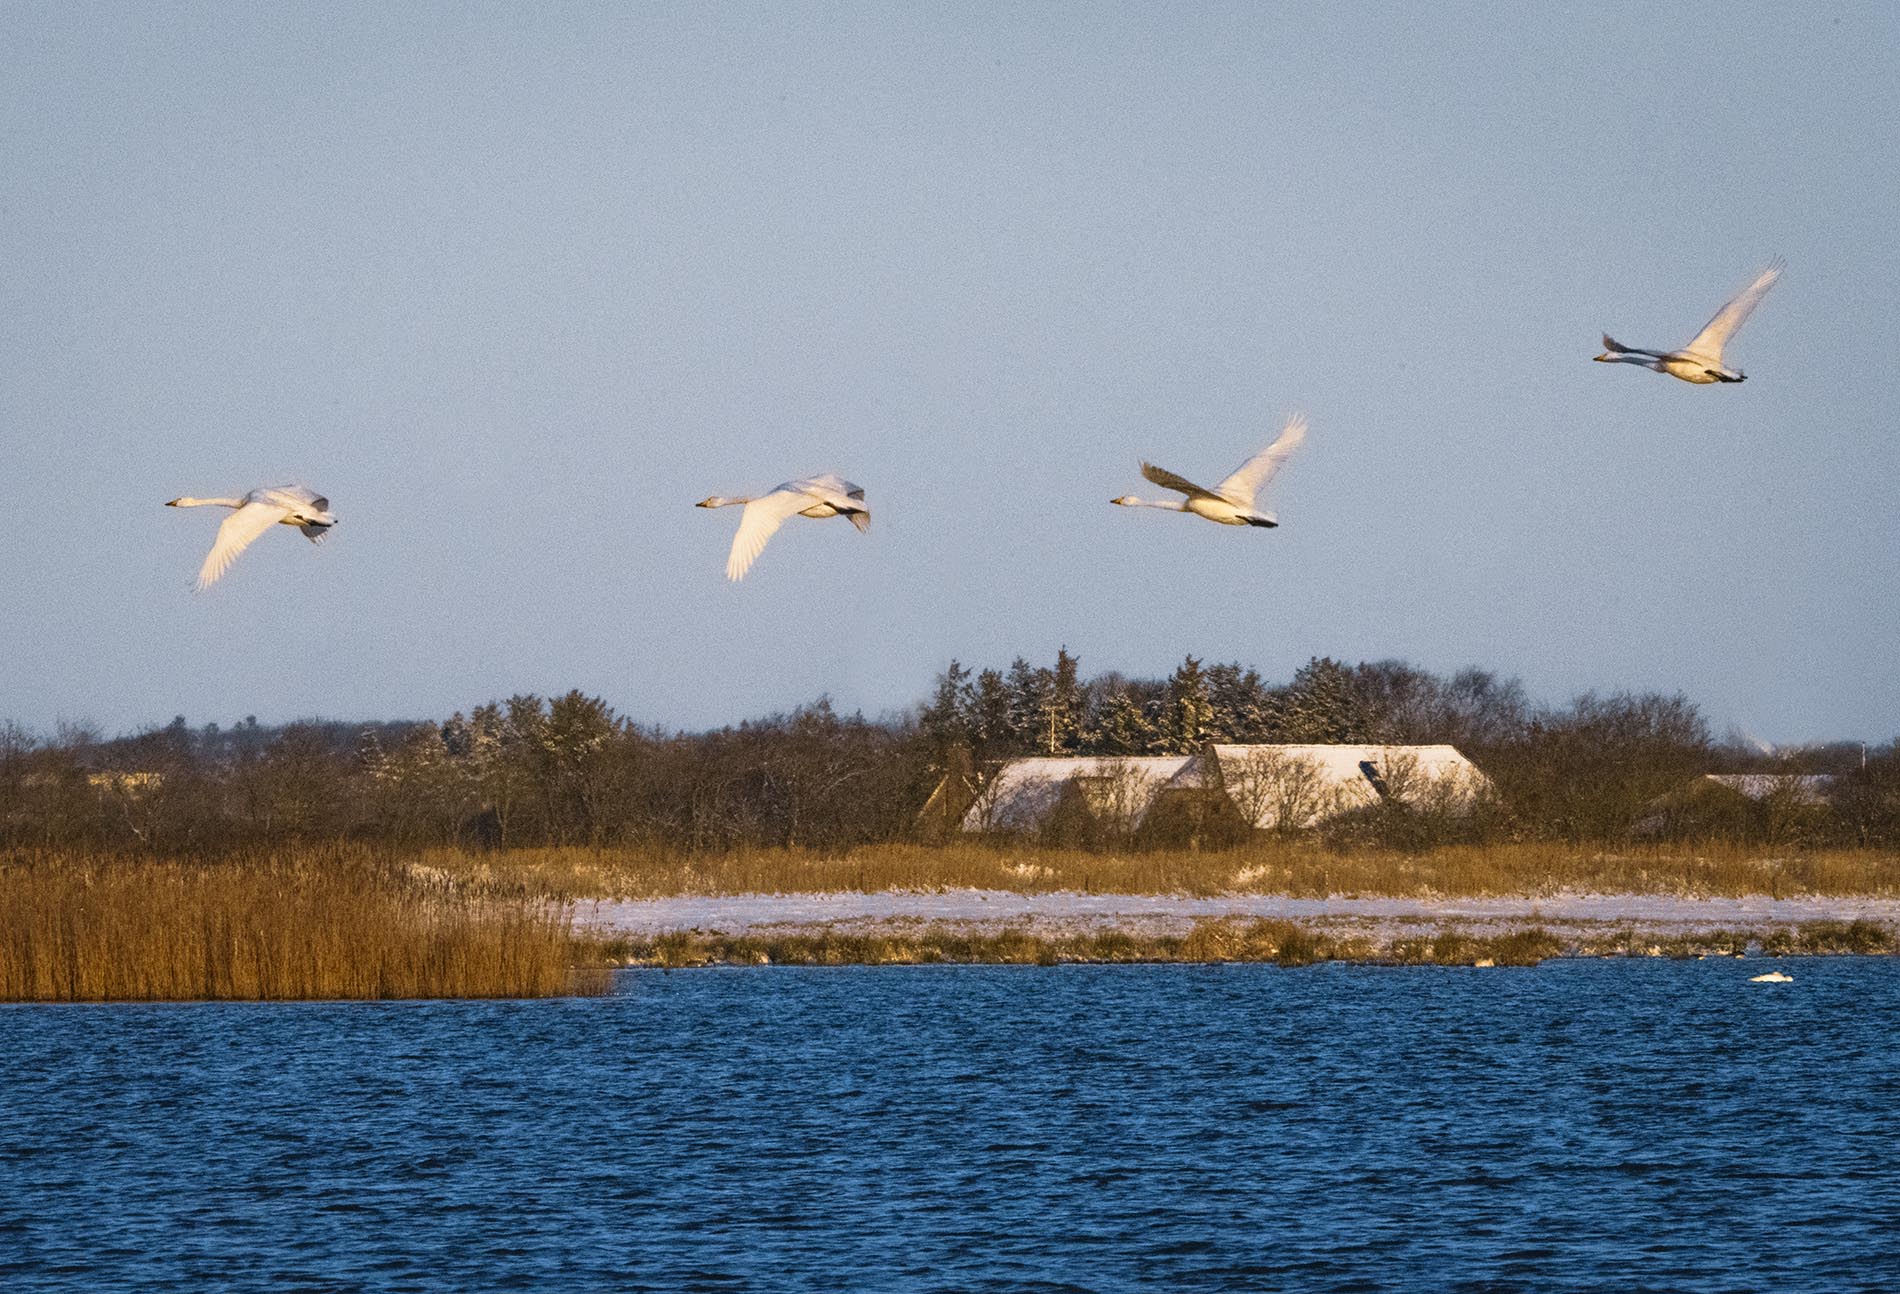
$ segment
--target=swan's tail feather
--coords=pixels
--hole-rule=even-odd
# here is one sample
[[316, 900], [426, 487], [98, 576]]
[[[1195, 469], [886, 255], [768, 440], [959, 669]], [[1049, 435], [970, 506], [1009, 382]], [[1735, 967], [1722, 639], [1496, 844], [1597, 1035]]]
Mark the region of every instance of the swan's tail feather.
[[868, 533], [872, 521], [868, 509], [851, 511], [846, 514], [851, 522], [860, 533]]

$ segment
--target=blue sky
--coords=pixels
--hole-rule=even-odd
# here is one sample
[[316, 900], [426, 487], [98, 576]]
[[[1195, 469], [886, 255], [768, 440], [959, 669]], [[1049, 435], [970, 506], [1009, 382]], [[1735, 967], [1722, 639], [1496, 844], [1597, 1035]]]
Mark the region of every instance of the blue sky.
[[[1166, 673], [1185, 654], [1246, 661], [1281, 679], [1314, 654], [1497, 669], [1553, 701], [1586, 689], [1683, 689], [1722, 727], [1787, 742], [1900, 733], [1900, 456], [1894, 447], [1900, 288], [1900, 18], [1892, 5], [1523, 6], [101, 5], [0, 6], [0, 571], [0, 718], [127, 730], [170, 719], [439, 716], [511, 692], [586, 689], [643, 721], [696, 728], [788, 708], [821, 695], [874, 715], [921, 700], [942, 665], [1079, 653], [1085, 672]], [[1312, 420], [1308, 443], [1264, 499], [1283, 525], [1267, 532], [1112, 506], [1146, 457], [1201, 480], [1229, 471], [1298, 408]], [[322, 550], [284, 529], [259, 541], [212, 592], [188, 591], [221, 514], [159, 505], [282, 480], [319, 488], [343, 520]], [[690, 504], [830, 469], [867, 487], [873, 531], [795, 519], [736, 587], [720, 574], [738, 514]], [[1790, 268], [1728, 352], [1750, 381], [1708, 388], [1590, 359], [1604, 330], [1635, 346], [1677, 347], [1774, 254]]]

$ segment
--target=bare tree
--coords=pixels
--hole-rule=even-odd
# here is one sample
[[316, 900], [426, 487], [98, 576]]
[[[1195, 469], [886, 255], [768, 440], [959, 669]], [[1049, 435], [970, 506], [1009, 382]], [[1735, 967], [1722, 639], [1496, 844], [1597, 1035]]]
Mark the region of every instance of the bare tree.
[[1341, 807], [1339, 790], [1330, 784], [1319, 761], [1272, 748], [1254, 747], [1213, 761], [1222, 787], [1250, 826], [1283, 834], [1297, 833]]
[[1076, 778], [1077, 787], [1092, 818], [1099, 838], [1124, 841], [1132, 837], [1140, 827], [1144, 814], [1160, 789], [1161, 778], [1131, 760], [1113, 759], [1099, 762], [1089, 774]]

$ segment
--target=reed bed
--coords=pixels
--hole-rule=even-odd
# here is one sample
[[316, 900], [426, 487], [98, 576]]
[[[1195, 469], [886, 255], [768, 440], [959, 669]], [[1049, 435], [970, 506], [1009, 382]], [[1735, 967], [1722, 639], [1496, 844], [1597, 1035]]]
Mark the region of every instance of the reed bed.
[[407, 868], [346, 849], [208, 863], [95, 859], [45, 853], [0, 857], [0, 1001], [258, 1000], [537, 997], [608, 991], [611, 976], [596, 968], [576, 969], [569, 919], [548, 904], [423, 884]]
[[1297, 896], [1481, 897], [1590, 892], [1704, 897], [1889, 896], [1900, 894], [1900, 852], [1865, 849], [1776, 849], [1742, 845], [1606, 847], [1539, 843], [1450, 846], [1417, 853], [1374, 849], [1335, 850], [1313, 841], [1263, 840], [1230, 850], [1109, 853], [976, 842], [935, 845], [887, 844], [834, 852], [777, 849], [694, 855], [652, 848], [538, 848], [486, 853], [434, 848], [414, 856], [420, 876], [502, 892], [561, 900], [750, 893], [793, 893], [970, 888], [1032, 893], [1057, 892], [1209, 895], [1259, 892]]
[[1900, 950], [1893, 932], [1870, 922], [1815, 922], [1795, 926], [1656, 935], [1632, 929], [1593, 933], [1557, 933], [1536, 924], [1505, 932], [1477, 933], [1448, 929], [1421, 936], [1394, 936], [1321, 928], [1290, 921], [1221, 919], [1198, 922], [1184, 935], [1141, 935], [1115, 930], [1050, 935], [1019, 928], [977, 933], [954, 925], [925, 925], [900, 932], [867, 933], [831, 930], [733, 935], [683, 930], [648, 939], [611, 938], [593, 941], [592, 956], [599, 965], [683, 968], [722, 965], [820, 966], [958, 964], [1270, 963], [1296, 967], [1336, 961], [1378, 965], [1529, 966], [1561, 956], [1697, 958], [1754, 955], [1891, 954]]

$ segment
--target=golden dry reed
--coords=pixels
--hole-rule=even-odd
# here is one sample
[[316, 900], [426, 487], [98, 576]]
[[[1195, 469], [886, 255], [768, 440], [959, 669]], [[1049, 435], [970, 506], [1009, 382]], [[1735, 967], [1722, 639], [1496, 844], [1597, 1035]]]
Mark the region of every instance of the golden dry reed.
[[784, 893], [970, 888], [1032, 893], [1057, 892], [1206, 895], [1264, 893], [1309, 897], [1345, 896], [1438, 897], [1533, 896], [1570, 892], [1654, 894], [1696, 897], [1900, 895], [1900, 854], [1890, 850], [1774, 848], [1723, 843], [1701, 846], [1653, 845], [1610, 848], [1541, 842], [1447, 847], [1414, 853], [1368, 848], [1337, 852], [1316, 842], [1263, 840], [1229, 850], [1106, 853], [976, 841], [931, 845], [884, 844], [831, 853], [776, 848], [693, 855], [652, 848], [538, 848], [489, 853], [430, 848], [415, 857], [417, 874], [508, 893], [559, 899], [660, 897], [693, 894]]
[[51, 852], [0, 854], [0, 1001], [253, 1000], [538, 997], [607, 991], [610, 976], [601, 969], [576, 970], [568, 918], [549, 904], [421, 883], [407, 869], [343, 848], [205, 864], [105, 859]]

